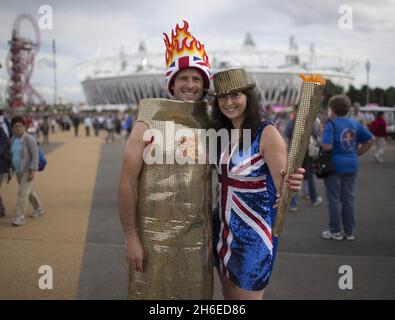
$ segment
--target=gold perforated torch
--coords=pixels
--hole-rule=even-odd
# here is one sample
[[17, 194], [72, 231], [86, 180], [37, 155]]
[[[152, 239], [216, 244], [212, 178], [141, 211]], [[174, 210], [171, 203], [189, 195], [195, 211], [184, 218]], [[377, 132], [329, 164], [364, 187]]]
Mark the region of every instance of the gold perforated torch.
[[285, 220], [287, 216], [291, 200], [295, 193], [289, 189], [285, 182], [288, 178], [290, 174], [295, 172], [297, 168], [301, 167], [307, 148], [312, 131], [313, 124], [318, 114], [321, 96], [325, 85], [325, 79], [320, 75], [314, 75], [306, 76], [302, 74], [300, 76], [303, 80], [298, 110], [296, 116], [294, 129], [287, 161], [285, 178], [283, 180], [280, 189], [280, 196], [278, 204], [277, 213], [272, 235], [279, 237], [282, 232]]

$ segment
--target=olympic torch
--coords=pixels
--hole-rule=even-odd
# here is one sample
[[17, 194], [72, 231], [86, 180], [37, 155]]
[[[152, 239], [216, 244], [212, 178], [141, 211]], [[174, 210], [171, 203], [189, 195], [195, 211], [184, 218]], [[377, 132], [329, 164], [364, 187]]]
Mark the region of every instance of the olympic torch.
[[288, 213], [291, 200], [295, 192], [291, 191], [285, 183], [291, 173], [295, 172], [297, 168], [301, 167], [303, 160], [305, 156], [310, 137], [312, 133], [312, 127], [318, 113], [320, 105], [320, 100], [325, 84], [324, 78], [320, 75], [314, 75], [306, 76], [302, 74], [300, 76], [303, 81], [299, 105], [296, 116], [294, 129], [287, 161], [285, 178], [283, 180], [280, 189], [280, 195], [273, 232], [273, 236], [280, 236], [282, 232], [285, 220]]

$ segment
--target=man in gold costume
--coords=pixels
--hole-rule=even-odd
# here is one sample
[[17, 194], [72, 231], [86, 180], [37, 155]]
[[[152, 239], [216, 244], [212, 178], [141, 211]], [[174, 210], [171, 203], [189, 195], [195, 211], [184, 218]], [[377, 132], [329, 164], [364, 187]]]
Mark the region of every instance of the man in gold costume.
[[[211, 202], [211, 170], [208, 163], [181, 163], [173, 160], [179, 156], [180, 147], [187, 138], [176, 134], [186, 129], [193, 133], [193, 137], [198, 137], [199, 130], [207, 125], [209, 120], [206, 110], [206, 103], [202, 100], [209, 89], [211, 76], [209, 60], [203, 45], [188, 32], [188, 24], [185, 20], [183, 29], [177, 25], [170, 38], [165, 33], [166, 57], [166, 88], [175, 99], [144, 99], [140, 101], [137, 122], [127, 142], [119, 181], [118, 196], [118, 206], [126, 244], [126, 255], [129, 265], [129, 299], [211, 299], [213, 290], [211, 251]], [[155, 157], [160, 157], [159, 161], [146, 161]]]

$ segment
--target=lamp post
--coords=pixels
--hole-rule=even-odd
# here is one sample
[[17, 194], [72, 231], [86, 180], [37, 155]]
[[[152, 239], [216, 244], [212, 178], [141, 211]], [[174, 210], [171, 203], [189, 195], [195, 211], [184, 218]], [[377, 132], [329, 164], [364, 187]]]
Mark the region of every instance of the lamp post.
[[53, 68], [54, 86], [54, 106], [58, 105], [57, 104], [57, 85], [56, 68], [57, 68], [56, 61], [56, 44], [54, 38], [52, 41], [53, 59]]
[[366, 65], [367, 79], [366, 96], [366, 107], [369, 103], [369, 74], [371, 65], [369, 61], [370, 60], [367, 60]]

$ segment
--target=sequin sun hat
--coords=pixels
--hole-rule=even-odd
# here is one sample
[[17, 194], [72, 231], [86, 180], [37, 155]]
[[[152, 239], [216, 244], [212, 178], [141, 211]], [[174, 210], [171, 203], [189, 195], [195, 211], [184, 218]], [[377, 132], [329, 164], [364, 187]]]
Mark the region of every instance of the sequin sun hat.
[[232, 69], [218, 72], [213, 77], [214, 91], [209, 94], [216, 97], [219, 96], [223, 96], [231, 93], [238, 92], [254, 88], [256, 84], [249, 79], [246, 71], [240, 67], [236, 69]]

